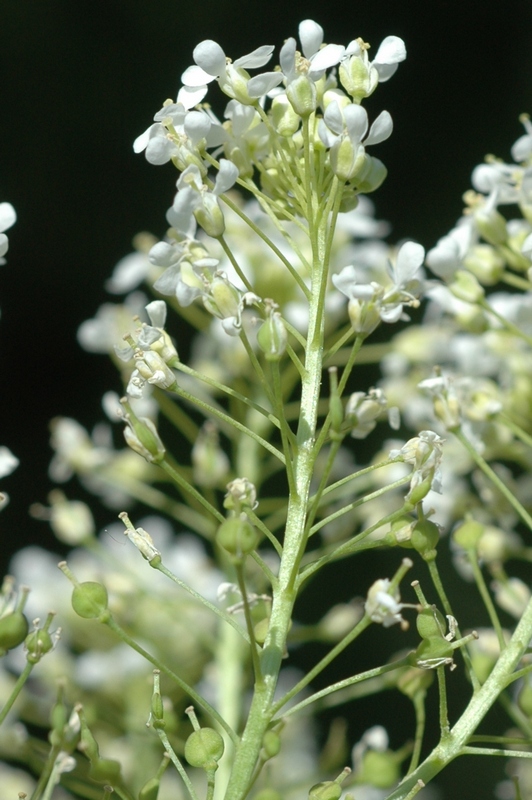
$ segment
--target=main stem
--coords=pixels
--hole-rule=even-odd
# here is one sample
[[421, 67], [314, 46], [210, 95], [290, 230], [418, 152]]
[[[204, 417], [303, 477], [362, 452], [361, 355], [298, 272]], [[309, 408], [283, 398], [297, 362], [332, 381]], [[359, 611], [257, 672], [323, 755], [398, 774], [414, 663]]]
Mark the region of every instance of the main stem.
[[401, 782], [397, 788], [388, 796], [386, 800], [404, 800], [420, 778], [426, 784], [455, 758], [459, 755], [480, 723], [508, 683], [510, 677], [515, 670], [528, 647], [532, 634], [532, 599], [528, 605], [507, 647], [501, 654], [488, 679], [473, 696], [463, 714], [447, 736], [441, 741], [421, 765]]
[[326, 236], [326, 227], [322, 224], [312, 237], [313, 257], [312, 291], [309, 308], [309, 323], [297, 438], [297, 448], [294, 459], [294, 490], [290, 492], [284, 541], [278, 579], [278, 589], [274, 594], [268, 635], [260, 657], [262, 683], [256, 685], [247, 721], [236, 755], [226, 794], [224, 800], [244, 800], [258, 760], [264, 734], [270, 721], [274, 694], [284, 653], [296, 595], [295, 581], [301, 557], [315, 456], [314, 451], [322, 371], [324, 328], [324, 291], [326, 279], [324, 260]]

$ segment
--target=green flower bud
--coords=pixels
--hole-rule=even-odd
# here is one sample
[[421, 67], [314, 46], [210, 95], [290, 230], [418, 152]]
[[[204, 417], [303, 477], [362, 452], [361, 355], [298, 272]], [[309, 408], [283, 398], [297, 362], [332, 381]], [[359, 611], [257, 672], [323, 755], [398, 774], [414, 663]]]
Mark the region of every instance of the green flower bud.
[[316, 110], [317, 102], [317, 96], [316, 87], [313, 81], [306, 76], [302, 74], [289, 83], [286, 90], [286, 95], [290, 103], [296, 114], [303, 118], [307, 117]]
[[419, 635], [424, 639], [435, 638], [444, 636], [446, 625], [446, 621], [442, 613], [434, 606], [427, 606], [419, 613], [416, 620], [416, 624]]
[[432, 478], [430, 477], [424, 480], [416, 486], [407, 494], [406, 499], [414, 506], [421, 502], [426, 496], [431, 489], [432, 485]]
[[162, 698], [159, 692], [155, 692], [152, 694], [151, 707], [151, 712], [154, 722], [154, 727], [161, 728], [165, 728], [164, 718], [164, 711]]
[[370, 96], [375, 90], [378, 84], [379, 75], [377, 69], [369, 64], [367, 57], [365, 58], [361, 55], [354, 55], [349, 58], [342, 60], [339, 67], [339, 76], [341, 84], [352, 98], [354, 102], [359, 103], [365, 98]]
[[332, 170], [339, 180], [347, 182], [355, 179], [363, 169], [365, 164], [365, 151], [363, 145], [356, 143], [355, 145], [348, 136], [342, 136], [330, 147], [330, 161]]
[[469, 271], [484, 285], [494, 285], [499, 282], [501, 276], [504, 270], [505, 262], [503, 258], [490, 245], [480, 244], [470, 248], [463, 260], [464, 267]]
[[281, 745], [281, 739], [278, 733], [273, 730], [267, 730], [264, 735], [262, 745], [263, 750], [269, 760], [279, 753]]
[[225, 222], [224, 215], [216, 195], [206, 192], [203, 196], [203, 202], [193, 212], [195, 219], [202, 229], [210, 236], [214, 238], [218, 238], [223, 235], [225, 228]]
[[221, 524], [216, 535], [216, 540], [218, 544], [235, 558], [239, 559], [244, 555], [251, 553], [257, 546], [259, 538], [255, 529], [250, 523], [244, 514], [239, 517], [232, 517]]
[[266, 617], [255, 624], [254, 629], [254, 637], [256, 642], [261, 645], [265, 642], [269, 629], [269, 625], [270, 621], [268, 617]]
[[413, 528], [410, 541], [413, 548], [422, 555], [424, 555], [431, 551], [435, 550], [440, 538], [439, 526], [426, 518], [417, 522]]
[[479, 522], [469, 518], [455, 529], [452, 535], [454, 542], [465, 550], [474, 549], [476, 548], [485, 530], [485, 526]]
[[342, 788], [340, 784], [335, 781], [326, 781], [314, 785], [309, 791], [309, 800], [339, 800], [342, 794]]
[[191, 766], [208, 770], [213, 770], [217, 768], [217, 762], [222, 757], [224, 750], [224, 742], [222, 736], [215, 730], [211, 728], [200, 728], [191, 733], [186, 742], [184, 751], [186, 759]]
[[124, 430], [124, 438], [131, 449], [139, 454], [149, 462], [154, 463], [159, 463], [164, 459], [165, 449], [157, 431], [155, 424], [148, 418], [142, 417], [138, 418], [129, 412], [124, 418], [128, 426]]
[[348, 304], [348, 313], [352, 328], [355, 333], [368, 335], [375, 330], [381, 321], [379, 310], [375, 303], [368, 301], [361, 301], [356, 298], [352, 298]]
[[469, 303], [474, 304], [483, 298], [485, 294], [484, 289], [473, 274], [464, 270], [460, 270], [455, 273], [454, 280], [450, 283], [448, 287], [454, 296], [463, 301]]
[[506, 220], [502, 214], [494, 208], [489, 209], [485, 206], [479, 208], [474, 214], [475, 222], [480, 233], [487, 242], [493, 245], [500, 245], [506, 243], [508, 236], [506, 226]]
[[275, 311], [267, 315], [257, 334], [257, 343], [265, 355], [266, 360], [271, 361], [279, 361], [284, 353], [286, 348], [287, 340], [287, 331], [281, 316], [279, 312]]
[[387, 789], [397, 783], [400, 777], [400, 771], [398, 762], [394, 755], [391, 751], [380, 752], [375, 750], [368, 750], [363, 754], [360, 779], [362, 783], [366, 783], [377, 788], [383, 789]]
[[107, 610], [108, 604], [108, 596], [106, 588], [101, 584], [96, 582], [88, 581], [75, 586], [72, 595], [71, 601], [73, 609], [80, 617], [89, 619], [94, 618], [98, 618]]
[[299, 128], [301, 121], [301, 117], [295, 112], [286, 95], [283, 94], [273, 98], [270, 113], [273, 126], [279, 135], [289, 138], [293, 136]]
[[10, 650], [21, 644], [25, 639], [28, 633], [29, 627], [28, 621], [23, 613], [19, 611], [14, 611], [0, 619], [0, 657], [4, 655]]

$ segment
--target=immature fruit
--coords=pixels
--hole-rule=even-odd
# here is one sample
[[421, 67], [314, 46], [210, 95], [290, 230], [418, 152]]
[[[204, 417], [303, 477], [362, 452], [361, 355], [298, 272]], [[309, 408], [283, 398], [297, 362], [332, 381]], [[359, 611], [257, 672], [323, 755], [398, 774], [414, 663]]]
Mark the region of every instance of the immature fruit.
[[442, 613], [432, 605], [424, 608], [418, 615], [416, 621], [417, 630], [422, 638], [426, 639], [434, 637], [443, 636], [445, 632], [446, 622]]
[[29, 627], [26, 617], [18, 610], [0, 618], [0, 656], [5, 655], [7, 651], [16, 647], [24, 641], [28, 633]]
[[188, 738], [185, 744], [185, 757], [190, 765], [194, 767], [206, 769], [216, 769], [218, 760], [222, 757], [224, 750], [224, 744], [223, 739], [219, 733], [213, 729], [206, 727], [193, 731]]
[[258, 543], [258, 536], [254, 528], [246, 518], [238, 517], [234, 517], [224, 521], [220, 526], [216, 535], [216, 539], [220, 546], [233, 556], [239, 558], [252, 552], [256, 547]]
[[74, 611], [81, 617], [89, 619], [92, 618], [98, 618], [103, 612], [107, 610], [108, 602], [108, 596], [106, 588], [102, 584], [95, 582], [89, 581], [76, 585], [73, 591], [71, 601]]

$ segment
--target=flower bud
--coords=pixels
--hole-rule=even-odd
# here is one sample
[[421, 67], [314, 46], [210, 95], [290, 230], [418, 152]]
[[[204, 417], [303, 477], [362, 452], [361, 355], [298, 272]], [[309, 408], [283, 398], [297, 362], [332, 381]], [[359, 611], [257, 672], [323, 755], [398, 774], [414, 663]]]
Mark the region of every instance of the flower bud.
[[317, 95], [315, 83], [307, 75], [301, 74], [289, 83], [286, 90], [286, 95], [293, 109], [300, 117], [305, 118], [315, 111], [317, 106]]
[[264, 735], [262, 745], [263, 750], [268, 759], [271, 759], [279, 753], [281, 745], [281, 739], [278, 733], [273, 730], [267, 730]]
[[483, 244], [479, 244], [470, 248], [463, 260], [463, 265], [465, 269], [474, 274], [477, 279], [484, 285], [494, 285], [498, 283], [504, 270], [505, 261], [493, 247]]
[[364, 166], [360, 168], [359, 174], [355, 176], [354, 182], [359, 193], [368, 194], [379, 188], [387, 177], [387, 169], [381, 160], [373, 156], [369, 156], [366, 152], [364, 160]]
[[347, 135], [341, 137], [330, 147], [330, 159], [331, 167], [335, 175], [342, 181], [347, 182], [353, 180], [362, 169], [365, 163], [365, 151], [363, 145], [352, 141]]
[[381, 321], [378, 307], [374, 302], [361, 301], [355, 297], [348, 302], [348, 314], [354, 333], [368, 335], [375, 330]]
[[341, 61], [339, 68], [339, 78], [342, 85], [348, 94], [352, 97], [354, 102], [359, 103], [365, 98], [369, 97], [375, 90], [378, 84], [379, 75], [376, 68], [369, 64], [367, 58], [359, 55], [355, 55]]
[[281, 94], [273, 98], [270, 113], [273, 126], [279, 135], [289, 138], [293, 136], [299, 128], [301, 122], [301, 118], [294, 110], [285, 94]]
[[483, 298], [485, 293], [483, 288], [473, 274], [464, 270], [460, 270], [455, 273], [453, 281], [449, 284], [449, 288], [453, 295], [464, 302], [475, 304]]
[[214, 238], [218, 238], [223, 235], [225, 228], [225, 219], [217, 197], [211, 193], [204, 193], [202, 202], [193, 212], [195, 219], [202, 229], [210, 236]]
[[194, 730], [187, 739], [184, 752], [186, 759], [191, 766], [204, 769], [209, 771], [217, 769], [217, 762], [222, 757], [224, 750], [224, 742], [222, 736], [215, 730], [211, 728], [199, 728], [198, 730]]
[[71, 600], [71, 603], [74, 610], [80, 617], [90, 619], [98, 618], [107, 611], [108, 605], [108, 596], [106, 588], [102, 584], [92, 581], [88, 581], [79, 584], [74, 587]]
[[285, 351], [287, 342], [287, 332], [280, 313], [275, 311], [267, 315], [257, 334], [257, 343], [265, 355], [266, 360], [271, 361], [279, 361]]
[[263, 645], [266, 639], [269, 629], [270, 620], [268, 616], [255, 624], [254, 629], [254, 636], [255, 640], [259, 645]]
[[129, 412], [124, 418], [127, 425], [123, 431], [125, 439], [130, 448], [151, 463], [160, 463], [164, 458], [166, 450], [159, 436], [155, 425], [149, 418], [143, 417], [138, 418]]

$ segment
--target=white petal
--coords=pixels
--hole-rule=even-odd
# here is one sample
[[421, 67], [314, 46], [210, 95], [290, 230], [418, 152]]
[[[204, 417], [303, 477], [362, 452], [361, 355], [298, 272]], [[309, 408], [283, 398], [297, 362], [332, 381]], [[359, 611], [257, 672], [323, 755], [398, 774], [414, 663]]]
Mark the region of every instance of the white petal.
[[145, 309], [149, 317], [152, 324], [155, 328], [164, 328], [167, 312], [167, 307], [165, 301], [161, 300], [155, 300], [146, 305]]
[[207, 115], [198, 111], [190, 111], [187, 115], [184, 124], [184, 128], [185, 132], [190, 138], [194, 144], [198, 143], [201, 139], [206, 138], [210, 130], [211, 122]]
[[235, 67], [257, 68], [264, 66], [271, 58], [275, 46], [264, 45], [257, 48], [252, 52], [237, 59], [233, 62]]
[[165, 271], [154, 283], [154, 289], [164, 295], [172, 296], [175, 295], [176, 288], [180, 272], [180, 269], [178, 265], [174, 265]]
[[239, 173], [237, 166], [232, 162], [225, 159], [220, 159], [220, 169], [216, 178], [214, 190], [214, 193], [219, 196], [230, 189], [237, 180]]
[[389, 112], [384, 110], [380, 113], [371, 126], [368, 136], [364, 142], [365, 146], [379, 143], [387, 139], [391, 135], [393, 128], [393, 121]]
[[147, 275], [149, 264], [148, 260], [144, 254], [135, 252], [128, 255], [121, 259], [116, 265], [113, 271], [111, 278], [105, 283], [105, 287], [108, 292], [115, 294], [125, 293], [136, 287]]
[[226, 57], [224, 52], [220, 45], [212, 40], [204, 40], [195, 47], [193, 53], [193, 57], [196, 64], [209, 75], [215, 77], [224, 72], [226, 64]]
[[324, 32], [322, 27], [314, 21], [309, 19], [306, 19], [300, 23], [298, 30], [300, 42], [301, 42], [303, 53], [306, 58], [309, 58], [318, 51], [323, 41]]
[[511, 149], [511, 155], [515, 162], [521, 162], [527, 160], [532, 152], [532, 136], [528, 135], [523, 135], [514, 143]]
[[139, 153], [143, 151], [146, 147], [151, 137], [152, 133], [156, 129], [161, 127], [159, 123], [154, 123], [148, 127], [145, 131], [134, 140], [133, 147], [135, 153]]
[[181, 81], [185, 86], [195, 88], [210, 83], [216, 76], [204, 70], [201, 67], [194, 65], [187, 68], [181, 75]]
[[17, 216], [14, 207], [10, 203], [6, 202], [2, 202], [0, 205], [0, 231], [2, 232], [6, 230], [12, 226], [16, 222]]
[[9, 247], [9, 243], [7, 235], [3, 233], [0, 233], [0, 258], [2, 258], [7, 252]]
[[397, 70], [398, 66], [397, 64], [374, 64], [372, 65], [376, 70], [379, 77], [379, 82], [385, 82], [390, 79]]
[[396, 64], [406, 59], [406, 49], [404, 41], [399, 37], [393, 36], [389, 36], [384, 39], [379, 47], [373, 63], [376, 65], [381, 64]]
[[264, 96], [274, 88], [280, 84], [283, 79], [282, 73], [278, 72], [267, 72], [256, 76], [250, 79], [247, 86], [249, 96], [256, 98]]
[[170, 160], [172, 153], [175, 149], [175, 145], [165, 136], [155, 136], [150, 139], [146, 147], [145, 154], [146, 160], [153, 165], [161, 165], [166, 163]]
[[324, 113], [324, 121], [327, 126], [334, 134], [339, 135], [343, 132], [344, 126], [344, 119], [338, 102], [334, 99], [327, 107]]
[[311, 73], [323, 71], [339, 63], [345, 52], [345, 48], [342, 45], [328, 44], [314, 55], [311, 61]]
[[207, 85], [201, 85], [203, 86], [193, 87], [184, 86], [179, 90], [177, 100], [187, 109], [193, 108], [196, 105], [201, 102], [208, 90]]
[[352, 297], [351, 291], [356, 284], [356, 268], [352, 265], [348, 265], [342, 269], [338, 275], [332, 274], [332, 282], [338, 290], [348, 298]]
[[406, 284], [413, 276], [422, 264], [425, 256], [425, 251], [422, 245], [410, 241], [404, 243], [398, 252], [396, 266], [396, 273], [399, 280], [400, 284]]
[[363, 138], [366, 133], [368, 125], [368, 119], [366, 110], [363, 106], [355, 104], [351, 104], [343, 109], [343, 114], [349, 137], [351, 141], [359, 143]]
[[293, 37], [289, 37], [285, 42], [281, 48], [280, 53], [280, 66], [283, 74], [289, 79], [295, 78], [295, 56], [297, 45], [296, 41]]

